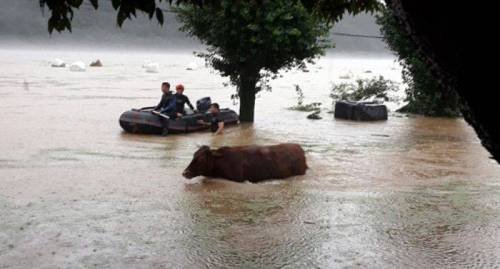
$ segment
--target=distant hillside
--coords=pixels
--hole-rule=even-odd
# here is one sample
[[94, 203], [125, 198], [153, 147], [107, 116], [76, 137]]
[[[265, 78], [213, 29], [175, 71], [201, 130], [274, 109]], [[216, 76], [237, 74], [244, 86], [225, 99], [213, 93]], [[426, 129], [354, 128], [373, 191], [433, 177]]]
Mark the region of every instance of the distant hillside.
[[[91, 7], [88, 1], [84, 1], [83, 5], [75, 15], [73, 26], [73, 32], [55, 33], [49, 36], [47, 29], [48, 10], [45, 10], [46, 14], [42, 14], [37, 0], [2, 0], [2, 7], [0, 11], [0, 45], [12, 45], [16, 44], [28, 46], [41, 45], [66, 46], [128, 48], [139, 47], [154, 49], [187, 49], [192, 50], [201, 48], [200, 42], [178, 31], [179, 25], [172, 13], [166, 13], [166, 22], [165, 26], [159, 26], [155, 20], [151, 21], [145, 16], [141, 14], [134, 20], [125, 22], [122, 28], [117, 27], [115, 18], [116, 13], [111, 6], [110, 1], [100, 1], [100, 8], [96, 11]], [[332, 39], [336, 46], [335, 51], [342, 52], [359, 52], [388, 54], [385, 44], [381, 40], [375, 39], [347, 37], [332, 35]], [[380, 35], [379, 27], [375, 23], [373, 16], [366, 14], [362, 14], [355, 17], [347, 16], [334, 27], [333, 31], [359, 34]]]

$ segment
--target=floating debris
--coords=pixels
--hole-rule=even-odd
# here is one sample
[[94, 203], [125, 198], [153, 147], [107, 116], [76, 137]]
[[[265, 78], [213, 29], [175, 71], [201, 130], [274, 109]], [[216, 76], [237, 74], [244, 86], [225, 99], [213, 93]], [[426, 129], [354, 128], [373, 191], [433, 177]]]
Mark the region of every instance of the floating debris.
[[56, 58], [51, 62], [51, 67], [62, 68], [66, 67], [66, 64], [62, 59]]
[[323, 117], [319, 116], [320, 110], [318, 110], [308, 115], [307, 118], [312, 120], [316, 120], [323, 119], [321, 118]]
[[188, 70], [193, 71], [198, 69], [199, 67], [196, 63], [192, 62], [191, 62], [187, 65], [186, 70]]
[[159, 64], [157, 63], [149, 63], [144, 66], [144, 67], [146, 71], [146, 72], [151, 73], [159, 73]]
[[101, 67], [103, 66], [102, 62], [98, 59], [97, 60], [90, 63], [90, 66], [93, 67]]
[[71, 64], [69, 69], [73, 72], [84, 72], [86, 70], [86, 66], [84, 62], [80, 61], [78, 61]]

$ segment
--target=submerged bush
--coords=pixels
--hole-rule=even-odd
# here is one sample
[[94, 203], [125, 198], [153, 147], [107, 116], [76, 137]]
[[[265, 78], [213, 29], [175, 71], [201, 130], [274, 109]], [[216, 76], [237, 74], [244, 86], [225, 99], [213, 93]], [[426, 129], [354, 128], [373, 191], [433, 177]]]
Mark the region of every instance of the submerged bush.
[[374, 100], [389, 101], [388, 93], [397, 91], [398, 87], [393, 81], [386, 79], [382, 76], [377, 77], [379, 78], [365, 79], [357, 79], [355, 83], [345, 83], [335, 84], [332, 89], [330, 95], [333, 102], [342, 100], [343, 101], [370, 101]]
[[318, 111], [320, 110], [321, 103], [319, 102], [314, 102], [306, 104], [302, 103], [304, 102], [304, 95], [302, 90], [299, 85], [295, 85], [295, 90], [297, 94], [297, 105], [288, 108], [291, 110], [301, 111], [305, 112]]

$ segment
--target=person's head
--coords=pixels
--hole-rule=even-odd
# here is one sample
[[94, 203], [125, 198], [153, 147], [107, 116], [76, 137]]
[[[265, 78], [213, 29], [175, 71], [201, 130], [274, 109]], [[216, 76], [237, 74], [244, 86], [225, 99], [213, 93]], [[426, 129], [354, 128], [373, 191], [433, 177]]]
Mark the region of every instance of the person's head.
[[178, 94], [182, 94], [184, 91], [184, 86], [182, 84], [178, 84], [176, 87], [176, 93]]
[[218, 103], [212, 103], [209, 108], [209, 112], [212, 113], [218, 113], [220, 112], [220, 108]]
[[166, 94], [170, 91], [170, 83], [167, 82], [163, 82], [161, 88], [162, 92]]

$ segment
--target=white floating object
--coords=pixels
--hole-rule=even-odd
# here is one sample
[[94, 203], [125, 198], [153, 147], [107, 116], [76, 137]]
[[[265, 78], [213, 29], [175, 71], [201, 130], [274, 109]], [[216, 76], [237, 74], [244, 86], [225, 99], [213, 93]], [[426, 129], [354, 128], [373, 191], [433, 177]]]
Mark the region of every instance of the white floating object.
[[82, 72], [86, 70], [86, 66], [84, 62], [80, 61], [78, 61], [73, 63], [72, 63], [69, 68], [71, 72]]
[[153, 63], [152, 61], [148, 60], [144, 61], [144, 63], [142, 64], [142, 68], [145, 68], [149, 65]]
[[349, 72], [341, 74], [340, 76], [339, 74], [339, 79], [349, 79], [353, 78], [354, 75], [353, 74], [350, 70]]
[[58, 58], [55, 58], [51, 63], [51, 67], [56, 67], [61, 68], [66, 66], [66, 63], [62, 60]]
[[186, 70], [195, 70], [199, 68], [197, 64], [195, 62], [191, 62], [187, 65]]
[[147, 63], [149, 64], [145, 64], [144, 67], [146, 71], [146, 72], [151, 73], [159, 73], [159, 64], [157, 63]]

